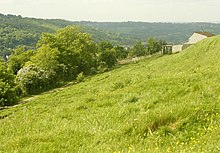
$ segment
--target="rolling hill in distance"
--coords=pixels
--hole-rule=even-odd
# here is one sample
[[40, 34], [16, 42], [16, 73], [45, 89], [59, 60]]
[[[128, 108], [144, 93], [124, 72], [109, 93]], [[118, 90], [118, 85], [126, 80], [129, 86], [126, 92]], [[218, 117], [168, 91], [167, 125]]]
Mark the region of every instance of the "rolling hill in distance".
[[[13, 49], [20, 45], [24, 45], [31, 48], [34, 48], [41, 35], [43, 32], [52, 33], [61, 28], [63, 28], [67, 26], [76, 25], [74, 22], [58, 19], [42, 19], [28, 18], [24, 18], [20, 16], [12, 15], [6, 15], [0, 14], [0, 54], [6, 54], [12, 50], [10, 49]], [[109, 41], [116, 44], [116, 43], [121, 42], [121, 43], [126, 42], [134, 42], [134, 40], [127, 40], [127, 38], [125, 38], [117, 36], [117, 34], [100, 30], [96, 30], [95, 28], [87, 27], [82, 27], [83, 31], [90, 33], [93, 37], [93, 38], [96, 42], [103, 41]]]
[[220, 28], [218, 23], [160, 23], [138, 22], [131, 22], [133, 21], [127, 22], [90, 22], [82, 21], [80, 22], [74, 22], [77, 23], [77, 24], [95, 28], [99, 31], [99, 29], [112, 32], [119, 34], [119, 36], [131, 38], [138, 40], [146, 41], [148, 38], [153, 37], [166, 40], [168, 42], [173, 44], [182, 43], [186, 42], [188, 38], [192, 35], [193, 32], [198, 31], [207, 31], [214, 34], [220, 34]]
[[39, 95], [28, 100], [23, 104], [0, 111], [0, 145], [1, 152], [51, 152], [59, 150], [61, 152], [138, 152], [219, 152], [220, 138], [220, 134], [219, 130], [220, 126], [220, 67], [220, 36], [215, 36], [204, 40], [196, 44], [177, 54], [161, 56], [157, 55], [134, 63], [126, 64], [107, 72], [86, 78], [84, 82], [74, 84]]

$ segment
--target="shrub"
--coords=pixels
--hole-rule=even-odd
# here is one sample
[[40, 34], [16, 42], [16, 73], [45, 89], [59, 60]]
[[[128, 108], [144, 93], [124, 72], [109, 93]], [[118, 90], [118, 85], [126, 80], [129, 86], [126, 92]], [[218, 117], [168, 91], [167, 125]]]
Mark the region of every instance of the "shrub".
[[19, 70], [16, 80], [19, 86], [25, 95], [26, 94], [31, 94], [44, 91], [45, 90], [50, 88], [56, 84], [56, 80], [55, 77], [56, 73], [52, 70], [46, 70], [32, 64], [27, 66], [26, 66], [20, 70]]
[[14, 75], [7, 70], [7, 67], [5, 62], [1, 61], [1, 58], [0, 60], [0, 106], [11, 105], [15, 104], [18, 101], [19, 97], [19, 91], [14, 81]]
[[17, 104], [15, 103], [18, 101], [19, 97], [19, 92], [18, 92], [19, 90], [16, 85], [14, 88], [13, 86], [6, 82], [2, 82], [0, 79], [0, 106], [5, 106]]
[[82, 72], [78, 74], [76, 80], [78, 83], [81, 82], [83, 82], [85, 78], [85, 74], [84, 76], [83, 72]]

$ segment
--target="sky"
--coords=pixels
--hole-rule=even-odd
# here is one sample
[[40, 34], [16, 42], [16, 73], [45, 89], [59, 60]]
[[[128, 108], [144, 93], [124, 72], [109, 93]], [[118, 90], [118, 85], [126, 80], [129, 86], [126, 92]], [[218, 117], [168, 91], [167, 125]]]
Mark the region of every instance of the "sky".
[[0, 13], [5, 14], [21, 15], [24, 17], [47, 18], [49, 19], [53, 18], [57, 18], [69, 20], [74, 21], [92, 21], [107, 22], [112, 21], [116, 22], [125, 21], [133, 21], [156, 22], [220, 22], [220, 0], [0, 0]]

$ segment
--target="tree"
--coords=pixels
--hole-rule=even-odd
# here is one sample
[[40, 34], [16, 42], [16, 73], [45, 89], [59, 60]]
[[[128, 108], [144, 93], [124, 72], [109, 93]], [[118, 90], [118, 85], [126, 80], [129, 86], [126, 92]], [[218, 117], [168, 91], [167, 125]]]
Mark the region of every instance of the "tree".
[[60, 53], [57, 48], [51, 48], [48, 46], [44, 45], [37, 49], [37, 50], [35, 55], [31, 57], [30, 61], [31, 62], [26, 64], [29, 65], [33, 65], [39, 69], [39, 70], [44, 71], [45, 74], [47, 74], [46, 78], [48, 78], [47, 81], [52, 83], [51, 85], [49, 84], [47, 85], [52, 86], [64, 78], [64, 75], [67, 70], [63, 65], [59, 63], [59, 59]]
[[148, 54], [153, 54], [157, 52], [161, 51], [162, 47], [162, 46], [157, 39], [153, 38], [150, 38], [149, 40], [148, 38], [147, 45]]
[[127, 58], [128, 54], [128, 52], [124, 47], [120, 46], [118, 46], [114, 47], [114, 48], [116, 52], [116, 58], [119, 59], [123, 59]]
[[24, 67], [18, 71], [18, 74], [16, 78], [17, 81], [24, 93], [29, 94], [40, 92], [44, 90], [52, 87], [56, 85], [61, 81], [71, 80], [75, 78], [81, 72], [86, 75], [90, 74], [91, 69], [95, 66], [97, 57], [97, 49], [95, 44], [92, 40], [90, 35], [86, 33], [80, 31], [79, 27], [75, 26], [70, 26], [63, 29], [58, 30], [55, 34], [48, 34], [44, 33], [39, 41], [37, 46], [38, 48], [35, 53], [31, 58], [29, 62], [26, 62]]
[[8, 63], [8, 67], [10, 71], [12, 71], [13, 74], [17, 74], [17, 73], [25, 64], [25, 63], [29, 61], [31, 57], [32, 56], [34, 55], [34, 51], [30, 50], [27, 51], [24, 46], [20, 46], [18, 47], [14, 50], [12, 55], [10, 57], [9, 55]]
[[133, 56], [137, 57], [146, 55], [146, 50], [144, 46], [141, 42], [137, 42], [134, 46], [131, 51], [131, 56]]
[[99, 52], [99, 62], [102, 62], [100, 63], [104, 62], [107, 66], [109, 68], [113, 67], [117, 62], [116, 55], [116, 51], [113, 47], [113, 46], [110, 42], [102, 41], [104, 42], [100, 42], [98, 46]]
[[103, 42], [100, 42], [98, 46], [99, 52], [105, 51], [105, 50], [109, 49], [109, 50], [113, 48], [113, 46], [110, 42], [106, 41], [101, 41]]
[[58, 68], [59, 64], [58, 58], [59, 58], [60, 53], [57, 48], [51, 48], [48, 46], [44, 45], [37, 49], [37, 50], [35, 55], [31, 57], [30, 61], [36, 65], [38, 67], [40, 67], [46, 70], [56, 70]]
[[78, 73], [83, 72], [84, 74], [88, 74], [90, 73], [90, 69], [95, 66], [96, 54], [97, 49], [95, 44], [92, 40], [91, 35], [81, 32], [80, 28], [77, 26], [69, 26], [67, 27], [59, 30], [54, 34], [43, 34], [41, 38], [38, 43], [38, 47], [45, 45], [49, 46], [51, 48], [57, 48], [60, 53], [59, 58], [58, 60], [60, 64], [62, 64], [67, 68], [66, 77], [72, 79], [76, 77]]
[[16, 103], [19, 98], [20, 94], [19, 92], [19, 88], [17, 86], [14, 81], [14, 75], [7, 70], [7, 66], [5, 62], [0, 57], [0, 106], [8, 105], [12, 105]]
[[16, 77], [16, 81], [24, 94], [33, 94], [44, 91], [44, 90], [49, 89], [57, 85], [57, 83], [54, 78], [56, 78], [56, 72], [52, 70], [43, 69], [43, 68], [38, 66], [33, 63], [30, 62], [21, 69], [19, 71]]
[[24, 94], [30, 94], [34, 93], [41, 92], [52, 87], [53, 87], [59, 83], [59, 81], [63, 79], [63, 75], [64, 67], [61, 66], [63, 65], [60, 65], [58, 60], [60, 53], [57, 48], [51, 48], [48, 46], [44, 45], [37, 49], [37, 50], [35, 55], [31, 57], [30, 61], [26, 63], [24, 67], [20, 69], [16, 78], [17, 81]]

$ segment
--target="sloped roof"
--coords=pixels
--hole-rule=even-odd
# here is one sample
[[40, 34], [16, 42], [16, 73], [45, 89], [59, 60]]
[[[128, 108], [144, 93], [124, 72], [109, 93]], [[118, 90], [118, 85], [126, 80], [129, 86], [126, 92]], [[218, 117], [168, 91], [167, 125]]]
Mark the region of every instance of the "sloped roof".
[[216, 36], [214, 34], [207, 32], [195, 32], [195, 33], [209, 37]]

